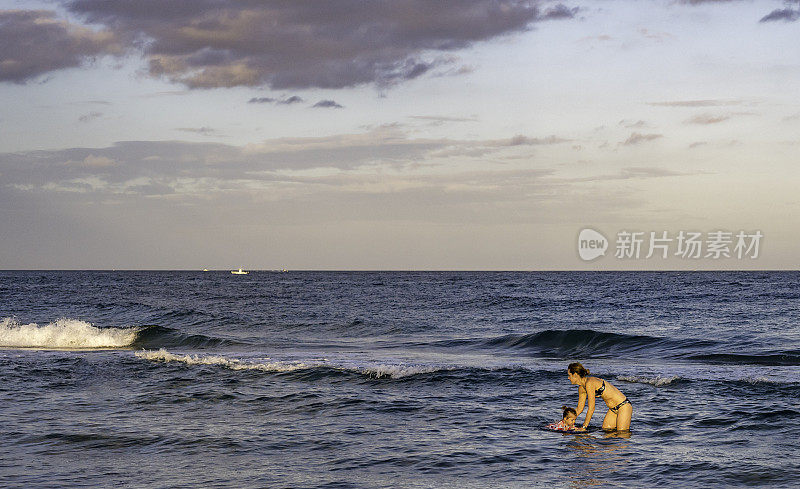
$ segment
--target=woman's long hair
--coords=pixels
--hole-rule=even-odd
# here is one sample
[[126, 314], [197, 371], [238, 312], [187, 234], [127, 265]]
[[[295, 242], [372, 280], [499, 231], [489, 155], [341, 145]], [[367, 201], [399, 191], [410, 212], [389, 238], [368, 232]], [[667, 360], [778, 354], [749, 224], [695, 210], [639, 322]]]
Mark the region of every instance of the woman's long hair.
[[589, 375], [590, 371], [584, 367], [580, 362], [575, 362], [568, 365], [568, 372], [573, 373], [577, 373], [581, 377], [585, 377]]

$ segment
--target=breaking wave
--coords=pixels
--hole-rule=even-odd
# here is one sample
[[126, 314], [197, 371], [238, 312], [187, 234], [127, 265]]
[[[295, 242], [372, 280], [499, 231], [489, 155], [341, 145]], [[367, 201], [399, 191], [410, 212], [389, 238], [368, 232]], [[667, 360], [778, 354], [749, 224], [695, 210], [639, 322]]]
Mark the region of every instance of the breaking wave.
[[99, 328], [85, 321], [63, 318], [51, 323], [41, 326], [35, 323], [21, 324], [14, 318], [5, 318], [0, 323], [0, 347], [27, 348], [78, 349], [121, 348], [130, 346], [135, 340], [141, 328], [136, 327], [122, 328]]
[[216, 355], [205, 355], [189, 354], [185, 355], [173, 354], [162, 348], [155, 351], [138, 351], [134, 353], [136, 357], [148, 360], [168, 363], [173, 362], [179, 362], [191, 365], [215, 365], [220, 366], [234, 370], [255, 370], [267, 372], [286, 372], [311, 368], [314, 366], [299, 362], [295, 363], [289, 362], [271, 362], [257, 363], [244, 361], [236, 358], [232, 358]]
[[741, 379], [741, 382], [754, 385], [762, 384], [771, 385], [775, 385], [794, 384], [798, 383], [796, 379], [789, 380], [771, 377], [761, 376], [755, 377], [745, 377]]
[[626, 382], [647, 384], [655, 386], [661, 386], [668, 385], [680, 379], [680, 377], [678, 376], [663, 377], [659, 376], [651, 377], [629, 376], [618, 376], [617, 379], [618, 380]]
[[186, 334], [174, 329], [155, 325], [123, 327], [98, 327], [88, 322], [74, 319], [64, 318], [41, 326], [35, 323], [23, 324], [13, 317], [0, 320], [0, 347], [24, 348], [63, 349], [141, 348], [148, 349], [174, 347], [195, 348], [200, 349], [222, 347], [239, 344], [235, 341], [198, 334]]
[[420, 374], [432, 373], [451, 369], [447, 367], [412, 365], [371, 365], [367, 366], [347, 365], [338, 365], [322, 361], [307, 362], [277, 361], [266, 359], [259, 361], [244, 360], [217, 355], [175, 354], [163, 349], [148, 351], [136, 351], [135, 356], [142, 359], [159, 362], [178, 362], [190, 365], [211, 365], [236, 370], [247, 370], [274, 373], [280, 373], [315, 370], [325, 370], [333, 372], [352, 373], [374, 378], [388, 378], [397, 379]]

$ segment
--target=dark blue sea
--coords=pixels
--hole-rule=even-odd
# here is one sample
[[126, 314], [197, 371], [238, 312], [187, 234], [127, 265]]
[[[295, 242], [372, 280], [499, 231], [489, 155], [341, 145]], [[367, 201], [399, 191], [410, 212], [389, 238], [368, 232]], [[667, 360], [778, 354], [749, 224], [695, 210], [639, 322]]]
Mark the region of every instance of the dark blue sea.
[[[219, 272], [92, 272], [0, 272], [0, 488], [445, 488], [528, 487], [798, 487], [800, 466], [800, 272], [496, 272], [255, 272], [240, 276]], [[630, 434], [600, 431], [606, 408], [600, 401], [587, 434], [544, 432], [543, 426], [560, 418], [562, 404], [577, 405], [577, 388], [567, 380], [566, 365], [579, 360], [595, 375], [617, 386], [634, 404]]]

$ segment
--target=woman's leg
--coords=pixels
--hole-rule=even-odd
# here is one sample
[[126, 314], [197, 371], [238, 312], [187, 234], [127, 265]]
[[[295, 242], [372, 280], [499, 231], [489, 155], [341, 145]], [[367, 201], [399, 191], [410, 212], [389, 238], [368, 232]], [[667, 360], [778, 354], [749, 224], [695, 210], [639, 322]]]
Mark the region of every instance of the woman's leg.
[[616, 428], [618, 421], [618, 415], [609, 409], [605, 416], [602, 427], [603, 430], [612, 430]]
[[626, 431], [630, 429], [631, 420], [632, 414], [632, 405], [628, 403], [619, 408], [618, 412], [617, 417], [616, 427], [618, 431]]

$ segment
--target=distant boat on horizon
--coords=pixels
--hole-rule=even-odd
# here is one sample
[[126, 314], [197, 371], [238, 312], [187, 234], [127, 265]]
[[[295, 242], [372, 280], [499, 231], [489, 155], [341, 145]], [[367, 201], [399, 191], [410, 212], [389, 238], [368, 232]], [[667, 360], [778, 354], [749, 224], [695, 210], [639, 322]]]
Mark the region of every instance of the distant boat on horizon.
[[246, 271], [245, 271], [241, 268], [239, 268], [237, 272], [236, 270], [231, 271], [231, 274], [242, 275], [248, 274], [250, 272]]

